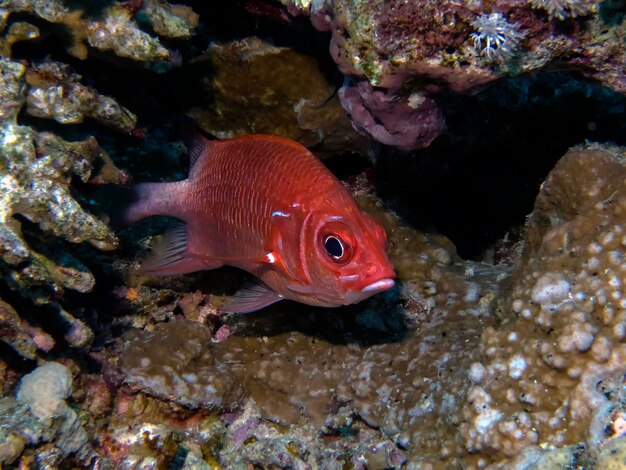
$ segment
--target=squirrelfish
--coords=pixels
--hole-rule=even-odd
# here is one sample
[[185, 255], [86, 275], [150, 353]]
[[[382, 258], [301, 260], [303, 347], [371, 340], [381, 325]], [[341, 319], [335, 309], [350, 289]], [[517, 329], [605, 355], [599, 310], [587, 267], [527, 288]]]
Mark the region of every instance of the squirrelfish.
[[152, 215], [174, 216], [182, 221], [167, 232], [162, 242], [142, 267], [143, 272], [158, 275], [171, 275], [218, 268], [225, 265], [238, 267], [254, 275], [259, 282], [238, 292], [221, 307], [224, 312], [252, 312], [285, 298], [316, 306], [333, 307], [355, 303], [394, 286], [395, 273], [386, 253], [386, 232], [376, 220], [359, 208], [346, 188], [311, 152], [293, 140], [267, 135], [253, 135], [218, 141], [194, 134], [188, 144], [190, 167], [188, 180], [168, 183], [140, 183], [133, 187], [135, 197], [122, 216], [127, 224]]

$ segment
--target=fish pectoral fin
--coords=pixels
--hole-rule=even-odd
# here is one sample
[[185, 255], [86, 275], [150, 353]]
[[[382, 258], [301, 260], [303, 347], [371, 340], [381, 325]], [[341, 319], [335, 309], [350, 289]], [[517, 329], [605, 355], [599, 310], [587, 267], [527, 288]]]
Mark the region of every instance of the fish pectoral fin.
[[164, 233], [163, 238], [155, 245], [150, 256], [142, 264], [139, 272], [154, 275], [178, 275], [221, 266], [221, 264], [211, 265], [204, 260], [188, 252], [188, 229], [185, 223], [181, 222], [174, 225]]
[[277, 293], [265, 285], [257, 283], [250, 283], [245, 286], [228, 299], [219, 310], [225, 313], [247, 313], [255, 311], [282, 300], [283, 296]]

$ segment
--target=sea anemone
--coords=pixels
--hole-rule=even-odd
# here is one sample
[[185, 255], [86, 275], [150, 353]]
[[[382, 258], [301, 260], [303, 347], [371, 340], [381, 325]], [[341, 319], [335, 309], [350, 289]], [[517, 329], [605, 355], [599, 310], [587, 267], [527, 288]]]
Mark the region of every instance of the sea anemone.
[[473, 20], [472, 24], [476, 30], [471, 36], [475, 50], [479, 55], [484, 56], [493, 61], [504, 61], [513, 55], [518, 47], [523, 35], [519, 32], [517, 23], [510, 23], [499, 13], [495, 12], [490, 14], [483, 14]]

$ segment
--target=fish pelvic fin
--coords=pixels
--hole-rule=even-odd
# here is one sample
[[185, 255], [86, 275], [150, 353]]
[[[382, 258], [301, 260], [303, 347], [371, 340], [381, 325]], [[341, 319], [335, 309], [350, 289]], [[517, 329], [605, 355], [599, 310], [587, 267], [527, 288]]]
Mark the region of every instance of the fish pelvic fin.
[[190, 253], [188, 247], [188, 229], [187, 225], [181, 221], [172, 226], [169, 230], [165, 232], [162, 239], [153, 248], [151, 256], [144, 261], [140, 269], [141, 273], [156, 275], [175, 275], [189, 273], [205, 269], [213, 269], [221, 266], [220, 261], [211, 266], [203, 259]]
[[249, 313], [263, 308], [279, 301], [283, 299], [283, 296], [277, 293], [262, 283], [249, 283], [238, 291], [226, 301], [219, 311], [223, 313]]

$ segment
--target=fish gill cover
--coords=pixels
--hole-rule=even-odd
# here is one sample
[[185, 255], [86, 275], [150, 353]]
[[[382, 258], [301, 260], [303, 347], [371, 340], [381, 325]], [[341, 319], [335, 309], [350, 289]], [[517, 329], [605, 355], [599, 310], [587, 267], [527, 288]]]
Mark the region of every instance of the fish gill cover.
[[[623, 298], [626, 200], [624, 2], [531, 1], [459, 2], [241, 0], [224, 2], [6, 0], [0, 3], [0, 460], [3, 466], [130, 468], [442, 468], [609, 468], [620, 463], [625, 447], [626, 306]], [[188, 164], [178, 127], [188, 121], [218, 139], [262, 132], [295, 139], [313, 151], [343, 182], [363, 209], [384, 224], [398, 281], [394, 289], [348, 308], [322, 309], [284, 303], [250, 315], [219, 316], [215, 305], [246, 282], [243, 275], [230, 269], [157, 279], [139, 273], [138, 266], [169, 222], [158, 218], [121, 232], [111, 229], [109, 216], [119, 202], [110, 185], [185, 179]]]

